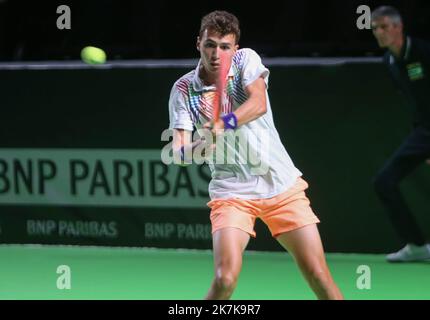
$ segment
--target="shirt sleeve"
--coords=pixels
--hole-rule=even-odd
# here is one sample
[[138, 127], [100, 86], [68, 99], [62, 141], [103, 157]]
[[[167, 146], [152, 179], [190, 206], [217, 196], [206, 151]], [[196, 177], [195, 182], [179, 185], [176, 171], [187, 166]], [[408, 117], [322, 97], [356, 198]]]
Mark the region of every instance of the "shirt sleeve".
[[185, 100], [184, 94], [177, 88], [177, 84], [176, 82], [172, 89], [170, 94], [169, 105], [169, 114], [170, 122], [169, 129], [183, 129], [189, 131], [193, 131], [193, 123], [189, 109]]
[[269, 77], [270, 71], [264, 66], [260, 57], [254, 50], [250, 49], [243, 49], [245, 52], [243, 63], [242, 72], [242, 84], [243, 88], [245, 88], [256, 80], [261, 77], [265, 80], [266, 86], [268, 89]]

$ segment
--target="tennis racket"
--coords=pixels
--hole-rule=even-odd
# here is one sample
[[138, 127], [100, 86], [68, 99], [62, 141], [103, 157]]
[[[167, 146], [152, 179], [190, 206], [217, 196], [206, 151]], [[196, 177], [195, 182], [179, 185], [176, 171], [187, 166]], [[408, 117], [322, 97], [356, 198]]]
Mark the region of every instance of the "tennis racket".
[[224, 92], [226, 87], [227, 80], [227, 76], [229, 71], [229, 66], [227, 53], [221, 52], [220, 55], [220, 64], [219, 71], [216, 83], [216, 91], [214, 99], [212, 119], [214, 123], [219, 120], [220, 114], [222, 109], [224, 96]]

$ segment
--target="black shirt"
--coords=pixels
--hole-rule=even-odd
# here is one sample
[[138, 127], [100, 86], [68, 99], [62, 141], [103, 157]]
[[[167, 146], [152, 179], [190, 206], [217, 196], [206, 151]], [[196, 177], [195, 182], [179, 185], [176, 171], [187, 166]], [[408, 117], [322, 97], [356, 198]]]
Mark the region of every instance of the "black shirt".
[[398, 59], [389, 51], [384, 55], [384, 61], [387, 65], [393, 78], [400, 89], [405, 95], [414, 111], [414, 119], [415, 125], [421, 125], [430, 128], [430, 43], [414, 38], [406, 37], [404, 46]]

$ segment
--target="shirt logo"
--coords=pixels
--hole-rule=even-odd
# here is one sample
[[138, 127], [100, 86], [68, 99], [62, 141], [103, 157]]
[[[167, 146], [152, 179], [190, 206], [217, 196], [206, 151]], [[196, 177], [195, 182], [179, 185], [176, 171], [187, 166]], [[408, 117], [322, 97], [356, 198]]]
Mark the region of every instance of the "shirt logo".
[[408, 75], [410, 80], [413, 81], [419, 80], [424, 78], [424, 71], [422, 66], [421, 63], [414, 63], [412, 64], [408, 64], [407, 67]]

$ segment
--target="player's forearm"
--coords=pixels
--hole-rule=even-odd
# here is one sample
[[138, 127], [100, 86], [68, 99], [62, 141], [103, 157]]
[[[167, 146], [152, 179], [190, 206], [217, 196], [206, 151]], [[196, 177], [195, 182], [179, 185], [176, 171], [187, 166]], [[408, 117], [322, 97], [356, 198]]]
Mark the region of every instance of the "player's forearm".
[[238, 122], [238, 127], [245, 124], [255, 120], [264, 115], [267, 111], [266, 96], [262, 94], [258, 95], [252, 96], [237, 109], [234, 112], [237, 118]]
[[188, 164], [192, 163], [193, 157], [193, 153], [194, 149], [203, 143], [205, 142], [201, 138], [191, 143], [175, 144], [173, 146], [173, 155], [176, 163], [184, 164]]
[[216, 134], [221, 129], [234, 129], [259, 118], [267, 112], [267, 101], [266, 84], [263, 78], [261, 77], [245, 87], [248, 98], [245, 102], [232, 113], [225, 115], [220, 119], [214, 123], [209, 122], [204, 125], [205, 128], [210, 128]]

